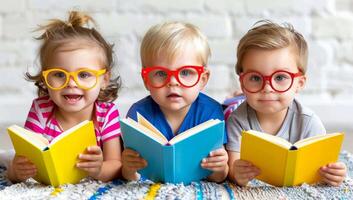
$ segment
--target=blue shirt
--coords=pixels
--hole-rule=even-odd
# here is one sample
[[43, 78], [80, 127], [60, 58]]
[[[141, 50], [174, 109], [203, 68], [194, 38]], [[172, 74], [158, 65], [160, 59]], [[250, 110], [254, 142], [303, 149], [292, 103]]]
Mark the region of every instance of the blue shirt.
[[[179, 129], [176, 135], [183, 132], [204, 122], [211, 119], [215, 119], [224, 120], [224, 117], [222, 107], [220, 103], [208, 96], [202, 93], [201, 92], [196, 99], [192, 104]], [[128, 112], [127, 117], [128, 117], [137, 121], [137, 112], [143, 116], [157, 128], [168, 140], [172, 139], [175, 135], [173, 133], [171, 128], [159, 106], [152, 98], [151, 96], [147, 96], [132, 105]], [[224, 143], [227, 143], [227, 135], [225, 129], [224, 136]]]

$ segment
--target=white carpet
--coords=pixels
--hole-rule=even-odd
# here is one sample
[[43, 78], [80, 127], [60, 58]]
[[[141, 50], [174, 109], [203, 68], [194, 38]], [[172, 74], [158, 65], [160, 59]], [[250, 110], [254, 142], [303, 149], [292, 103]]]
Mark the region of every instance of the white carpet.
[[[160, 188], [156, 191], [154, 199], [230, 199], [231, 196], [234, 199], [346, 199], [353, 199], [353, 180], [349, 177], [353, 177], [353, 155], [347, 152], [342, 152], [339, 159], [347, 164], [348, 170], [348, 177], [340, 187], [331, 187], [324, 185], [309, 185], [305, 184], [297, 187], [273, 187], [258, 181], [252, 181], [248, 187], [238, 187], [228, 183], [219, 184], [207, 182], [200, 182], [194, 183], [188, 186], [169, 184], [162, 184]], [[6, 178], [5, 167], [0, 165], [0, 199], [80, 199], [142, 199], [148, 196], [151, 187], [154, 183], [149, 181], [135, 182], [126, 182], [119, 180], [115, 180], [112, 182], [104, 183], [90, 179], [84, 179], [78, 184], [73, 185], [71, 184], [63, 185], [60, 192], [55, 195], [51, 194], [55, 191], [54, 187], [42, 185], [30, 179], [23, 183], [15, 184], [11, 184]]]

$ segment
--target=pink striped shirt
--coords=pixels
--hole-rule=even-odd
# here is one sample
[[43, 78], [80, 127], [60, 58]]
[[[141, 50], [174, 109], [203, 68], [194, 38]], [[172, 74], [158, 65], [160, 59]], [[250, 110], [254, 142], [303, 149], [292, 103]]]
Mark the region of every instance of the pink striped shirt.
[[[60, 127], [54, 115], [54, 108], [56, 107], [53, 101], [47, 96], [34, 99], [25, 124], [25, 128], [34, 132], [42, 134], [50, 141], [54, 138], [62, 133], [63, 131]], [[93, 120], [95, 126], [95, 130], [97, 142], [97, 146], [98, 145], [102, 146], [103, 143], [113, 138], [119, 137], [121, 135], [119, 119], [119, 113], [114, 103], [105, 102], [101, 102], [95, 101], [95, 117]]]

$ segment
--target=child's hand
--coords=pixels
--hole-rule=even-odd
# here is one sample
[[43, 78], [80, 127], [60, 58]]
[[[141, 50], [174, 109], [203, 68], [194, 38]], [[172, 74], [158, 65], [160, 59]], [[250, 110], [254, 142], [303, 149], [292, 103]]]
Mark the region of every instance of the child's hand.
[[124, 150], [122, 153], [122, 174], [125, 179], [130, 180], [138, 180], [140, 175], [136, 172], [139, 170], [146, 167], [148, 162], [141, 157], [140, 157], [139, 153], [130, 149], [124, 149]]
[[222, 172], [226, 170], [228, 161], [228, 155], [225, 149], [221, 148], [214, 151], [210, 152], [210, 155], [206, 158], [203, 159], [201, 165], [203, 168], [208, 169], [214, 172]]
[[13, 160], [9, 169], [9, 179], [14, 182], [21, 182], [31, 177], [33, 177], [36, 175], [37, 171], [37, 169], [35, 165], [27, 158], [22, 156], [18, 156], [16, 155]]
[[236, 181], [237, 184], [241, 186], [246, 186], [248, 182], [260, 174], [260, 169], [259, 169], [251, 163], [247, 161], [239, 159], [234, 161], [234, 177]]
[[243, 95], [243, 93], [241, 89], [236, 89], [238, 90], [233, 91], [233, 93], [226, 96], [226, 99], [233, 98], [234, 97]]
[[98, 146], [91, 146], [87, 148], [87, 152], [85, 154], [81, 154], [80, 153], [79, 158], [81, 161], [76, 164], [77, 167], [83, 170], [88, 172], [89, 176], [93, 177], [94, 178], [98, 176], [100, 174], [103, 162], [103, 156], [101, 148]]
[[337, 163], [330, 163], [320, 168], [320, 172], [321, 178], [323, 182], [328, 184], [332, 186], [338, 186], [342, 183], [346, 176], [346, 167], [344, 163], [340, 162], [335, 162]]

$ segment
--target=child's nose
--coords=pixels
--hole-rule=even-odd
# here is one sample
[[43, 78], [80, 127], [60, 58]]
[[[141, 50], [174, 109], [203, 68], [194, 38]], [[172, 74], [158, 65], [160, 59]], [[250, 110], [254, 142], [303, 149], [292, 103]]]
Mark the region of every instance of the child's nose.
[[169, 87], [172, 86], [179, 86], [179, 83], [177, 79], [173, 74], [170, 78], [168, 85]]
[[77, 85], [76, 81], [75, 81], [73, 76], [70, 76], [69, 79], [67, 86], [68, 87], [77, 87]]
[[269, 80], [265, 80], [263, 89], [261, 90], [264, 92], [272, 92], [273, 90], [273, 89]]

